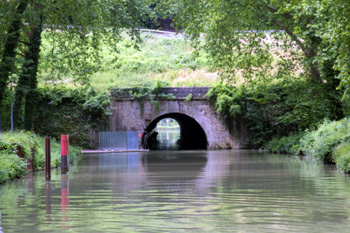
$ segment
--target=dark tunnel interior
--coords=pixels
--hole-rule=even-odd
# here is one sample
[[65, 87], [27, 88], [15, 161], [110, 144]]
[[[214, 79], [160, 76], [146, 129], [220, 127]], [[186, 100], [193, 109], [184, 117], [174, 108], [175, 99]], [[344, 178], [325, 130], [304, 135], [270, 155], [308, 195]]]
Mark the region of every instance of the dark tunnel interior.
[[196, 120], [184, 114], [178, 113], [169, 113], [161, 116], [152, 121], [145, 130], [145, 132], [142, 137], [143, 145], [143, 149], [157, 150], [157, 136], [158, 132], [155, 130], [157, 125], [160, 120], [167, 118], [171, 118], [177, 121], [180, 127], [180, 139], [176, 142], [179, 150], [196, 150], [207, 149], [208, 144], [206, 135], [203, 129]]

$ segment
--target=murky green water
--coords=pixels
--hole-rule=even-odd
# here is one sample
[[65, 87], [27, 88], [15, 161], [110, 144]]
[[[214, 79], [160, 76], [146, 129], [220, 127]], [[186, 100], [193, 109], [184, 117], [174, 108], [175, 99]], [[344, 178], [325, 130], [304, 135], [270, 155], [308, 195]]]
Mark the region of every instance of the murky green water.
[[250, 151], [226, 150], [228, 151], [160, 151], [142, 154], [137, 153], [85, 155], [76, 166], [70, 168], [68, 175], [61, 175], [59, 170], [55, 170], [52, 175], [52, 181], [46, 184], [44, 174], [39, 172], [20, 180], [0, 185], [0, 232], [193, 232], [350, 232], [350, 178], [338, 172], [334, 166], [320, 164], [308, 159], [290, 156], [266, 154]]

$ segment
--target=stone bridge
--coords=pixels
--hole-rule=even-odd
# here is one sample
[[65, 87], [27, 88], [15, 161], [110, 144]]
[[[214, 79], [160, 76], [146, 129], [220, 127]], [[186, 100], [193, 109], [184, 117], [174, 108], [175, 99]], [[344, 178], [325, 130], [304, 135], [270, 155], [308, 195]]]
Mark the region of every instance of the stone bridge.
[[239, 140], [232, 137], [225, 126], [218, 117], [215, 108], [210, 105], [205, 95], [210, 88], [204, 87], [196, 88], [182, 87], [180, 88], [162, 88], [158, 93], [158, 97], [148, 95], [144, 98], [136, 98], [131, 95], [133, 89], [115, 89], [112, 93], [112, 104], [113, 110], [108, 127], [108, 131], [144, 131], [143, 136], [153, 131], [159, 121], [165, 118], [171, 118], [177, 121], [180, 126], [180, 138], [179, 142], [182, 149], [206, 149], [229, 148], [240, 148]]

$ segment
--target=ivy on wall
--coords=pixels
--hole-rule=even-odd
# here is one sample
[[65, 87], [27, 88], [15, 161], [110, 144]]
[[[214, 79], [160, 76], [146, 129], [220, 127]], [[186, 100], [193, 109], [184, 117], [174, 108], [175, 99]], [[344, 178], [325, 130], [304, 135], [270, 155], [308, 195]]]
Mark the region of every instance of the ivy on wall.
[[144, 109], [145, 99], [149, 98], [151, 102], [151, 104], [155, 105], [155, 108], [158, 112], [160, 109], [160, 104], [159, 100], [162, 99], [166, 98], [170, 100], [176, 99], [174, 98], [176, 97], [172, 94], [165, 94], [162, 92], [162, 88], [168, 84], [163, 82], [159, 81], [153, 86], [149, 87], [136, 87], [125, 89], [119, 89], [113, 93], [113, 96], [117, 99], [119, 99], [124, 98], [128, 96], [133, 99], [138, 100], [140, 103], [141, 113], [141, 117], [142, 117], [144, 113]]
[[110, 108], [110, 99], [107, 92], [98, 93], [93, 88], [85, 89], [71, 89], [63, 87], [55, 88], [48, 87], [39, 89], [38, 113], [35, 117], [34, 122], [34, 129], [38, 134], [51, 136], [57, 139], [59, 138], [61, 134], [69, 134], [71, 143], [87, 148], [89, 147], [89, 132], [96, 130], [103, 124], [111, 113]]

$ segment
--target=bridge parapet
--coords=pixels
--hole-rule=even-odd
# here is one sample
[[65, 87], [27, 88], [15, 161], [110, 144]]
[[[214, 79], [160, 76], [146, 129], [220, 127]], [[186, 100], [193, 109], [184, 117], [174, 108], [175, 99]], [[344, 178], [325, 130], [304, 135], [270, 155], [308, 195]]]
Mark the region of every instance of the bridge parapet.
[[[215, 107], [210, 104], [206, 95], [209, 91], [209, 87], [169, 87], [156, 89], [146, 88], [113, 89], [111, 93], [111, 106], [113, 110], [108, 123], [104, 131], [144, 131], [151, 132], [159, 121], [165, 118], [172, 118], [178, 121], [182, 132], [181, 140], [188, 142], [195, 145], [195, 140], [201, 141], [207, 141], [207, 149], [224, 148], [241, 148], [245, 140], [245, 135], [242, 134], [243, 125], [234, 125], [232, 129], [235, 134], [231, 135], [226, 125], [217, 114]], [[199, 140], [199, 131], [203, 130], [207, 140]]]
[[185, 99], [190, 96], [192, 100], [193, 99], [207, 99], [206, 95], [210, 88], [208, 87], [164, 87], [159, 90], [153, 91], [149, 88], [141, 88], [114, 88], [111, 92], [111, 96], [115, 99], [132, 99], [139, 94], [143, 94], [146, 98], [150, 98], [150, 95], [157, 95], [159, 99], [177, 99], [175, 100]]

